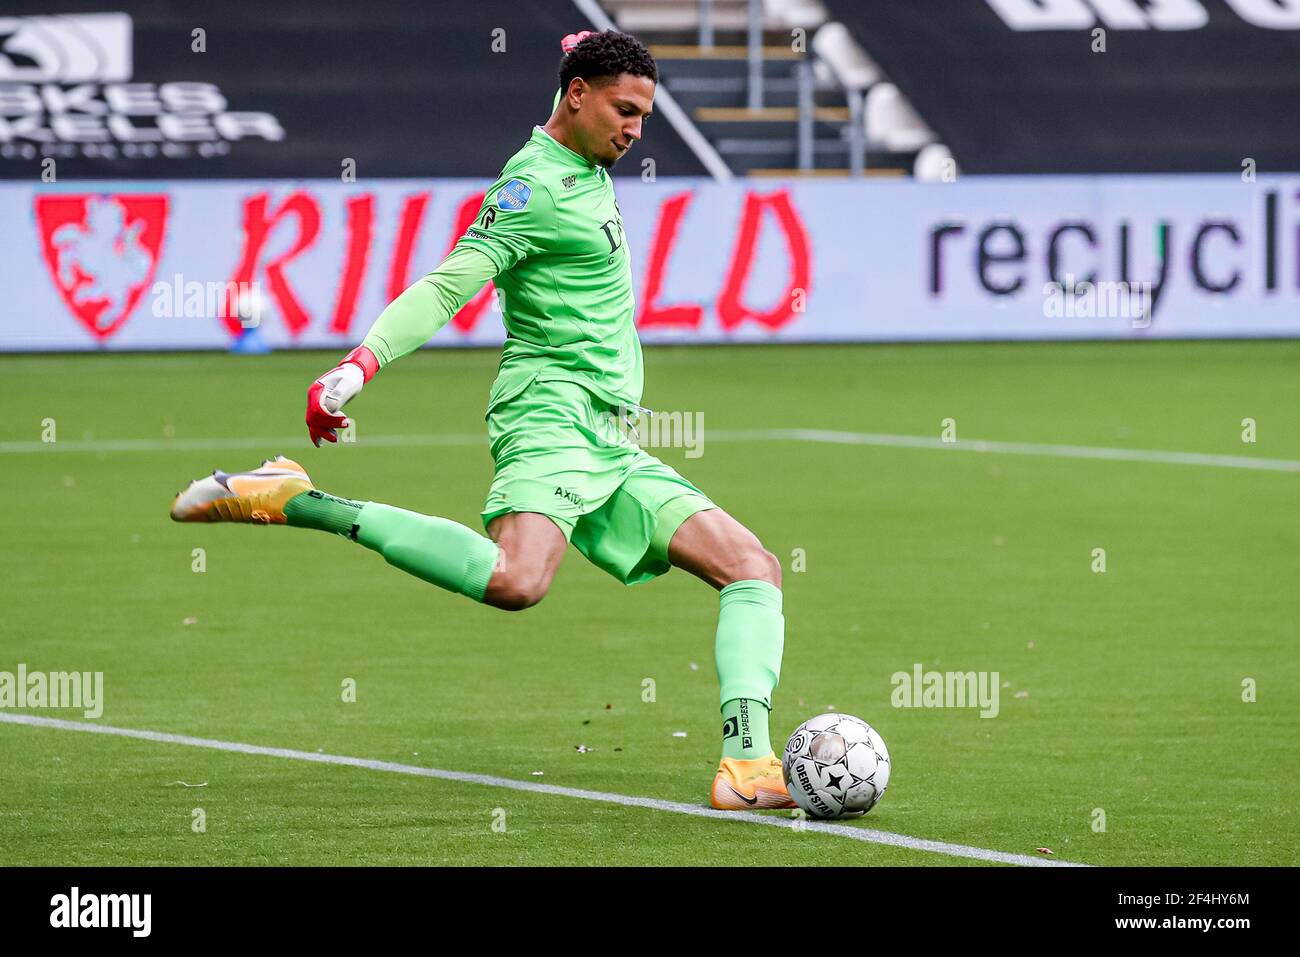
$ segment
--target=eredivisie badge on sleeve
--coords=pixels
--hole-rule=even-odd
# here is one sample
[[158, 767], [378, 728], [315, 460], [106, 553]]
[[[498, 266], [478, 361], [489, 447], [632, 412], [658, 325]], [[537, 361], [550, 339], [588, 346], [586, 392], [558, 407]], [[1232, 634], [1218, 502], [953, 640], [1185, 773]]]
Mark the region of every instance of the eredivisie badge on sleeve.
[[525, 208], [531, 195], [531, 187], [517, 179], [512, 179], [497, 191], [496, 198], [499, 209], [516, 211]]

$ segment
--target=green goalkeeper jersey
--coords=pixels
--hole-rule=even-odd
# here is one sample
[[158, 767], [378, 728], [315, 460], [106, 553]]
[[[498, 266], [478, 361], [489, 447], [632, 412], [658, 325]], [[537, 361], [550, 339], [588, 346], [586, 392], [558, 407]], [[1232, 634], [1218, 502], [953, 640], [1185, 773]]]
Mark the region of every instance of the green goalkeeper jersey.
[[643, 387], [642, 353], [635, 327], [631, 265], [621, 217], [608, 170], [594, 166], [536, 126], [527, 144], [510, 159], [487, 194], [475, 220], [456, 246], [481, 251], [497, 268], [495, 279], [507, 334], [498, 374], [490, 393], [489, 408], [521, 391], [532, 379], [576, 381], [610, 404], [639, 405]]

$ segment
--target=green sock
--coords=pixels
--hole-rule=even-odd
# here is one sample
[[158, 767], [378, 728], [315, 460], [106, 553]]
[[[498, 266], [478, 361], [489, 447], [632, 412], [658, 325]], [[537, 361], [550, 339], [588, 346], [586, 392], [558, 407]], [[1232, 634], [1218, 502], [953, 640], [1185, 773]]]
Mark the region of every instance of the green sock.
[[329, 495], [318, 490], [311, 490], [292, 497], [285, 507], [286, 520], [290, 526], [313, 528], [344, 535], [381, 554], [388, 563], [423, 580], [481, 602], [495, 567], [499, 549], [495, 542], [458, 523], [441, 517], [429, 516], [375, 502], [359, 503]]
[[768, 727], [769, 712], [762, 702], [754, 699], [740, 698], [726, 702], [722, 707], [723, 723], [723, 757], [751, 760], [762, 757], [772, 751]]
[[750, 759], [761, 757], [772, 750], [767, 727], [772, 693], [778, 683], [784, 642], [784, 619], [782, 613], [782, 593], [775, 585], [758, 580], [745, 580], [726, 585], [720, 592], [720, 612], [715, 647], [715, 661], [719, 680], [721, 705], [724, 722], [723, 757]]
[[450, 519], [421, 514], [379, 503], [366, 502], [358, 518], [355, 538], [360, 544], [381, 554], [389, 564], [431, 583], [481, 602], [495, 567], [499, 550], [495, 542]]
[[310, 528], [340, 534], [350, 537], [364, 503], [356, 502], [336, 497], [315, 489], [294, 495], [283, 507], [288, 526]]

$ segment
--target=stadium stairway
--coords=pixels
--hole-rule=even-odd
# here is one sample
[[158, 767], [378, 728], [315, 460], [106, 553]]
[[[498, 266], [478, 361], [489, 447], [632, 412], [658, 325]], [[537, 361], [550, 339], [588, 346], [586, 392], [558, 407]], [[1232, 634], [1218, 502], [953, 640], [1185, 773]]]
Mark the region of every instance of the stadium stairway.
[[[843, 176], [850, 172], [852, 114], [845, 90], [822, 64], [813, 71], [810, 50], [817, 25], [805, 29], [802, 38], [769, 12], [764, 19], [762, 39], [763, 105], [757, 110], [748, 108], [747, 0], [715, 0], [712, 4], [713, 46], [700, 46], [700, 5], [698, 0], [601, 0], [618, 27], [641, 38], [658, 61], [662, 82], [736, 174], [754, 176]], [[906, 176], [912, 169], [917, 149], [893, 150], [867, 136], [863, 171], [869, 175]], [[813, 113], [810, 169], [799, 168], [799, 67], [807, 61]]]

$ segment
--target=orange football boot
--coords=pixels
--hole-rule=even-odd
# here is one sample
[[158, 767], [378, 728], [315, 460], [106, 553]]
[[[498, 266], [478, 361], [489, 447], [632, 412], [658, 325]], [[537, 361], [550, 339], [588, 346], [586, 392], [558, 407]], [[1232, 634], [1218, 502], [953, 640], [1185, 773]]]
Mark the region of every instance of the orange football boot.
[[785, 785], [781, 761], [772, 752], [762, 758], [749, 760], [722, 758], [711, 791], [711, 807], [721, 810], [744, 810], [796, 808]]
[[263, 524], [285, 524], [284, 506], [296, 494], [315, 488], [301, 465], [283, 456], [278, 456], [273, 460], [267, 460], [256, 470], [237, 473], [214, 471], [211, 476], [195, 480], [175, 498], [170, 513], [173, 520], [181, 522], [233, 522]]

